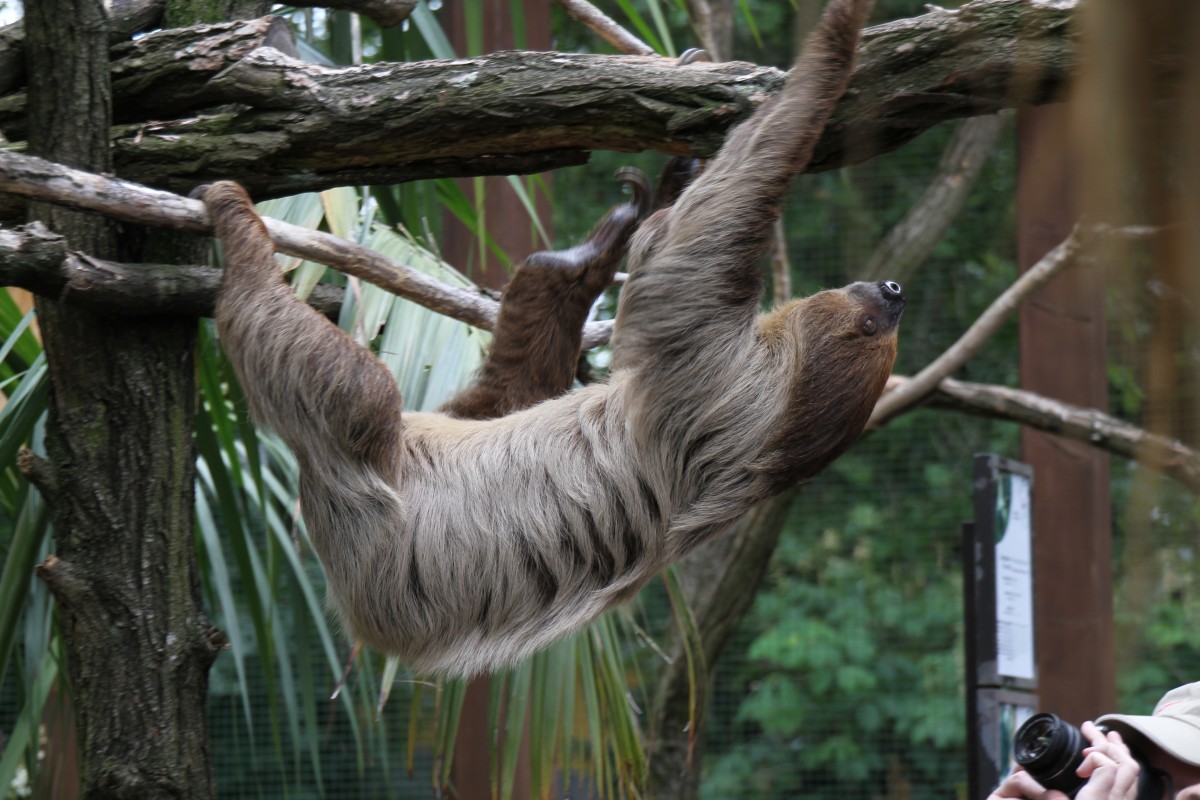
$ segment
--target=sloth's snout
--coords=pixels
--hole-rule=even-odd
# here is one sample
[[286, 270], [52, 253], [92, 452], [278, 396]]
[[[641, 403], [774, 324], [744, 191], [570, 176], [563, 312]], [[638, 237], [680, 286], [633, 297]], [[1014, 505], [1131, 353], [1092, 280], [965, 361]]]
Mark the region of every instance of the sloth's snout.
[[903, 294], [902, 287], [896, 281], [880, 281], [878, 286], [885, 300], [903, 303], [905, 299]]
[[878, 282], [877, 287], [880, 295], [884, 302], [884, 312], [887, 319], [887, 327], [893, 327], [898, 321], [905, 307], [905, 299], [901, 285], [894, 281], [886, 280]]

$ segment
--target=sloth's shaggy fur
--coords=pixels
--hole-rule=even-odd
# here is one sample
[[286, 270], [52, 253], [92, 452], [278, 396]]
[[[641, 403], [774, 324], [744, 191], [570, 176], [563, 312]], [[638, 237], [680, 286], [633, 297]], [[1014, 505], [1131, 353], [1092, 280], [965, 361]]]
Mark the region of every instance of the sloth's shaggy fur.
[[[228, 264], [216, 312], [221, 339], [243, 383], [254, 417], [282, 434], [299, 459], [302, 511], [327, 574], [331, 603], [354, 637], [402, 658], [419, 672], [465, 674], [506, 666], [580, 627], [638, 590], [660, 569], [710, 538], [759, 501], [818, 473], [859, 436], [891, 370], [903, 297], [894, 283], [858, 284], [810, 296], [758, 317], [762, 288], [757, 263], [790, 179], [802, 170], [833, 106], [844, 90], [871, 0], [833, 0], [782, 92], [733, 132], [717, 157], [671, 207], [654, 213], [632, 237], [629, 278], [619, 301], [610, 379], [531, 405], [507, 386], [543, 368], [506, 344], [550, 317], [549, 340], [575, 326], [574, 352], [544, 357], [555, 362], [540, 396], [564, 390], [578, 350], [577, 330], [587, 306], [558, 315], [545, 305], [578, 290], [586, 301], [607, 281], [639, 213], [617, 213], [598, 228], [599, 246], [557, 291], [509, 292], [510, 332], [502, 333], [482, 380], [500, 386], [450, 405], [451, 414], [403, 413], [396, 383], [381, 363], [294, 297], [274, 266], [272, 245], [246, 194], [234, 183], [215, 183], [204, 196]], [[616, 230], [615, 246], [599, 235]]]

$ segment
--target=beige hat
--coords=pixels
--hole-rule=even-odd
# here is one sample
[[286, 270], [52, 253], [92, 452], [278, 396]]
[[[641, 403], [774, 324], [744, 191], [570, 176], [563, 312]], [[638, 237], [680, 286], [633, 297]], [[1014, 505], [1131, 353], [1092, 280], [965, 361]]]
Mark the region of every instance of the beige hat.
[[1200, 681], [1179, 687], [1168, 692], [1157, 704], [1152, 716], [1142, 716], [1111, 714], [1100, 717], [1096, 722], [1124, 734], [1126, 728], [1140, 734], [1169, 754], [1182, 761], [1195, 766], [1200, 766]]

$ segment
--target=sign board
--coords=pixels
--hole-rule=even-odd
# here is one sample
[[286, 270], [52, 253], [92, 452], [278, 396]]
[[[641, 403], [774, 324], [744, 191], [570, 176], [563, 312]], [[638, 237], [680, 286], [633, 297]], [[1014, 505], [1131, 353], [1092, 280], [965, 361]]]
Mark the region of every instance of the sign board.
[[1037, 708], [1037, 682], [1033, 608], [1034, 604], [1032, 546], [1033, 540], [1031, 507], [1033, 484], [1032, 470], [1026, 465], [991, 454], [976, 455], [973, 486], [974, 522], [963, 526], [964, 603], [966, 639], [966, 683], [970, 787], [969, 798], [983, 800], [1012, 767], [1012, 734]]

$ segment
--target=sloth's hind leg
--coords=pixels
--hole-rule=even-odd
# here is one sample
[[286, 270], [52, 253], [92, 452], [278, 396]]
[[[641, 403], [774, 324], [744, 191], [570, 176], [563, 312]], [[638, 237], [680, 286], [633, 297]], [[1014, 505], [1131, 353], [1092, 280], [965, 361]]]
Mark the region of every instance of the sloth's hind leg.
[[473, 419], [495, 418], [533, 405], [566, 392], [573, 383], [580, 354], [582, 327], [594, 302], [610, 283], [627, 249], [629, 239], [650, 206], [650, 191], [644, 176], [634, 169], [621, 172], [622, 181], [630, 185], [633, 195], [630, 202], [613, 207], [580, 244], [567, 250], [534, 252], [523, 261], [503, 293], [492, 346], [473, 384], [446, 403], [441, 410], [451, 416]]

